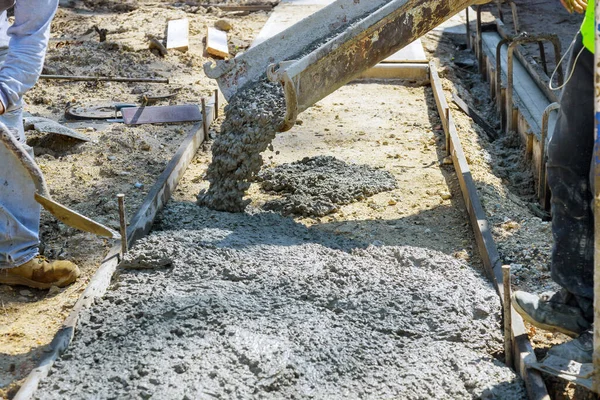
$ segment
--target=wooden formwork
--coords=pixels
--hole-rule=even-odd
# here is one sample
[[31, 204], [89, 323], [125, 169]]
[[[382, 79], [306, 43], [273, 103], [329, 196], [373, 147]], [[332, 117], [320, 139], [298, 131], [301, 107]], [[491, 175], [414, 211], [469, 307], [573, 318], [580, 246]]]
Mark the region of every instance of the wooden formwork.
[[[489, 227], [486, 214], [482, 206], [453, 120], [435, 64], [431, 63], [430, 68], [430, 80], [439, 114], [442, 120], [442, 125], [446, 135], [447, 150], [452, 159], [475, 236], [479, 251], [487, 273], [498, 293], [503, 303], [506, 289], [503, 284], [502, 267], [499, 255]], [[511, 307], [512, 350], [515, 370], [524, 380], [530, 400], [549, 400], [549, 395], [540, 373], [527, 367], [529, 363], [536, 362], [536, 358], [523, 321], [520, 315]]]
[[[513, 131], [518, 134], [525, 150], [526, 159], [534, 176], [536, 190], [541, 206], [548, 209], [549, 203], [549, 192], [547, 188], [545, 169], [547, 144], [556, 124], [558, 106], [556, 102], [559, 94], [547, 87], [550, 80], [532, 60], [527, 60], [519, 50], [520, 42], [534, 42], [551, 41], [554, 45], [555, 58], [560, 58], [560, 46], [552, 35], [543, 35], [536, 37], [507, 35], [503, 23], [499, 20], [495, 20], [496, 30], [483, 32], [479, 25], [475, 39], [470, 41], [476, 54], [483, 79], [488, 81], [491, 97], [495, 100], [498, 112], [502, 121], [502, 126], [505, 132]], [[562, 82], [562, 73], [558, 74]]]
[[[113, 246], [90, 281], [86, 288], [54, 337], [47, 350], [35, 368], [29, 375], [13, 399], [18, 400], [30, 400], [36, 392], [39, 384], [48, 374], [57, 358], [68, 348], [74, 336], [76, 327], [82, 312], [94, 304], [95, 300], [102, 297], [106, 292], [113, 276], [122, 257], [120, 243]], [[131, 244], [148, 234], [157, 215], [167, 203], [198, 149], [205, 139], [206, 135], [204, 121], [194, 124], [174, 155], [147, 195], [143, 203], [134, 214], [127, 229], [127, 243]], [[206, 109], [206, 117], [207, 127], [214, 121], [216, 109], [215, 105], [217, 97], [208, 102]]]

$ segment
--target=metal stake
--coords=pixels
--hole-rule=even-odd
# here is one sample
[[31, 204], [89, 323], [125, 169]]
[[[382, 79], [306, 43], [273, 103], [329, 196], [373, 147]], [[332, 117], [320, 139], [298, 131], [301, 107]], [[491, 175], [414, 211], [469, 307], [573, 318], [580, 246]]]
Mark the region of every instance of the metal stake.
[[119, 212], [120, 223], [121, 245], [122, 255], [126, 255], [128, 251], [127, 234], [127, 226], [124, 201], [125, 194], [118, 194], [117, 196], [118, 200]]
[[208, 141], [209, 139], [208, 125], [206, 107], [206, 102], [204, 98], [201, 99], [202, 117], [203, 129], [204, 137], [204, 141]]
[[513, 355], [512, 332], [512, 318], [511, 311], [512, 313], [511, 298], [511, 269], [509, 265], [504, 265], [502, 266], [504, 297], [503, 305], [504, 321], [504, 338], [505, 360], [506, 365], [511, 368], [513, 367]]
[[214, 91], [214, 118], [215, 120], [218, 118], [219, 106], [219, 91], [220, 90], [216, 89]]
[[451, 156], [451, 151], [450, 147], [451, 145], [450, 132], [450, 128], [449, 130], [451, 116], [449, 108], [446, 108], [445, 113], [446, 125], [448, 128], [446, 134], [446, 150], [447, 156]]

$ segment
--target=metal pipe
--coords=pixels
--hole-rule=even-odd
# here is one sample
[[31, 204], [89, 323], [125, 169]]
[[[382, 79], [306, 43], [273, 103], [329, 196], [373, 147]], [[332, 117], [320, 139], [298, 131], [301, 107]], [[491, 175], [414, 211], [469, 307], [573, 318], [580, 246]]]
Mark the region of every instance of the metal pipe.
[[483, 50], [482, 27], [482, 13], [483, 5], [478, 5], [476, 8], [477, 15], [476, 22], [476, 35], [477, 55], [479, 71], [480, 75], [484, 75], [483, 56]]
[[468, 6], [465, 10], [466, 24], [466, 43], [467, 49], [471, 50], [471, 30], [469, 16], [469, 8]]
[[496, 50], [496, 102], [500, 111], [501, 117], [501, 126], [502, 130], [506, 130], [506, 126], [505, 109], [505, 104], [507, 104], [503, 101], [502, 80], [502, 59], [501, 55], [502, 47], [507, 44], [513, 39], [510, 38], [502, 38], [498, 44]]
[[511, 8], [513, 16], [513, 23], [515, 31], [515, 33], [519, 34], [520, 32], [520, 27], [517, 9], [517, 6], [515, 2], [511, 0], [508, 1], [508, 2]]
[[214, 91], [214, 119], [215, 121], [218, 117], [219, 113], [219, 91], [220, 90], [216, 89]]
[[87, 76], [79, 76], [57, 75], [40, 75], [40, 79], [51, 80], [57, 80], [80, 81], [101, 81], [124, 82], [134, 82], [157, 83], [164, 83], [169, 84], [169, 78], [138, 78], [116, 77]]
[[448, 0], [441, 2], [437, 0], [393, 0], [360, 21], [353, 24], [342, 33], [300, 59], [289, 62], [272, 63], [268, 75], [270, 80], [282, 83], [287, 98], [295, 97], [296, 103], [286, 103], [286, 117], [281, 132], [291, 128], [295, 121], [295, 116], [356, 77], [365, 70], [373, 66], [426, 33], [466, 7], [475, 4], [479, 0]]
[[[517, 49], [515, 52], [517, 58], [529, 73], [536, 84], [539, 88], [548, 98], [552, 102], [558, 101], [558, 95], [549, 88], [550, 77], [544, 72], [534, 67], [538, 64], [533, 60], [529, 60]], [[560, 60], [561, 58], [561, 47], [560, 40], [556, 34], [546, 34], [545, 37], [554, 44], [555, 55], [555, 59]], [[498, 34], [503, 38], [511, 38], [514, 36], [508, 33], [507, 33], [503, 23], [498, 19], [496, 19], [496, 29]], [[557, 67], [558, 85], [562, 84], [564, 74], [562, 64]]]
[[556, 102], [549, 105], [545, 110], [542, 116], [542, 120], [540, 144], [540, 156], [539, 173], [538, 192], [538, 196], [542, 204], [542, 207], [545, 207], [546, 199], [546, 170], [545, 166], [546, 162], [546, 142], [548, 134], [549, 117], [552, 112], [558, 110], [560, 107], [559, 103]]
[[209, 140], [209, 130], [207, 116], [206, 105], [206, 101], [203, 97], [201, 100], [202, 120], [203, 128], [204, 140], [207, 141]]
[[[514, 66], [514, 54], [516, 46], [523, 43], [540, 43], [546, 41], [548, 41], [554, 45], [555, 51], [555, 57], [560, 54], [560, 44], [553, 35], [533, 35], [521, 34], [520, 36], [514, 37], [508, 47], [507, 62], [508, 63], [507, 70], [507, 88], [506, 95], [507, 119], [506, 130], [514, 130], [516, 122], [513, 120], [512, 109], [510, 113], [508, 109], [513, 107], [513, 100]], [[559, 73], [559, 81], [562, 82], [562, 69]], [[556, 59], [557, 66], [561, 59]]]

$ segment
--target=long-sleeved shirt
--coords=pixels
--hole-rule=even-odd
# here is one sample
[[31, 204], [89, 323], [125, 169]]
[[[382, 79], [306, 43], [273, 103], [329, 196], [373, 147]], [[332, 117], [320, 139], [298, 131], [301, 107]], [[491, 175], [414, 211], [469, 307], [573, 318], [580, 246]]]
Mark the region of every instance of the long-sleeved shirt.
[[[36, 83], [42, 70], [49, 37], [50, 25], [58, 6], [58, 0], [7, 0], [0, 0], [0, 11], [4, 11], [0, 17], [0, 48], [8, 48], [6, 59], [0, 70], [0, 100], [3, 104], [7, 112], [22, 106], [22, 95]], [[14, 24], [9, 27], [5, 9], [10, 8], [14, 2]]]

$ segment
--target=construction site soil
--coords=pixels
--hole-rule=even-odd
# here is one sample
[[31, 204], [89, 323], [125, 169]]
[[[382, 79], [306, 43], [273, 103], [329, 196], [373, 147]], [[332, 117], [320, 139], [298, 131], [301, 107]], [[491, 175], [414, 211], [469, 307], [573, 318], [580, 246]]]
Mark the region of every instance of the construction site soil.
[[[196, 206], [197, 194], [210, 186], [205, 177], [211, 156], [208, 145], [199, 151], [152, 234], [138, 243], [119, 270], [106, 297], [84, 314], [72, 344], [38, 393], [38, 398], [149, 398], [258, 397], [271, 398], [338, 397], [523, 398], [522, 384], [502, 363], [499, 301], [484, 276], [454, 170], [445, 160], [444, 138], [431, 89], [419, 83], [387, 82], [350, 83], [304, 112], [293, 130], [276, 136], [265, 156], [265, 168], [295, 163], [307, 157], [332, 157], [351, 166], [366, 165], [394, 176], [396, 186], [344, 205], [325, 216], [297, 216], [292, 219], [259, 210], [282, 197], [252, 182], [247, 192], [248, 212], [230, 215]], [[45, 71], [52, 74], [170, 77], [170, 85], [118, 83], [41, 81], [26, 97], [28, 113], [64, 122], [63, 109], [73, 103], [138, 102], [141, 95], [177, 94], [159, 104], [197, 104], [201, 96], [210, 96], [217, 85], [203, 74], [201, 64], [211, 59], [203, 52], [206, 27], [224, 19], [234, 27], [228, 34], [232, 54], [247, 47], [268, 18], [268, 12], [228, 13], [190, 3], [137, 1], [124, 13], [121, 2], [84, 1], [75, 8], [60, 8], [54, 22]], [[27, 132], [54, 198], [114, 228], [118, 227], [116, 193], [125, 192], [129, 211], [135, 210], [193, 124], [127, 126], [122, 124], [81, 122], [69, 125], [93, 139], [83, 144]], [[552, 239], [550, 225], [536, 214], [533, 184], [518, 138], [507, 134], [491, 144], [470, 118], [453, 109], [456, 125], [503, 262], [512, 265], [514, 288], [536, 292], [554, 289], [548, 267]], [[0, 285], [0, 395], [10, 399], [43, 352], [112, 243], [65, 227], [44, 214], [41, 229], [46, 256], [72, 259], [82, 267], [83, 277], [69, 288], [44, 291]], [[422, 40], [427, 54], [438, 62], [447, 98], [454, 90], [498, 128], [498, 119], [472, 52], [464, 48], [464, 37], [432, 32]], [[518, 1], [521, 25], [530, 32], [545, 33], [550, 25], [567, 47], [582, 18], [567, 14], [556, 0], [534, 3]], [[167, 19], [190, 19], [190, 51], [161, 57], [150, 49], [147, 36], [163, 39]], [[574, 386], [548, 379], [553, 399], [592, 397]], [[531, 329], [531, 336], [538, 353], [567, 338]], [[108, 30], [107, 41], [99, 43], [93, 25]], [[213, 138], [222, 130], [219, 119], [212, 129]]]

